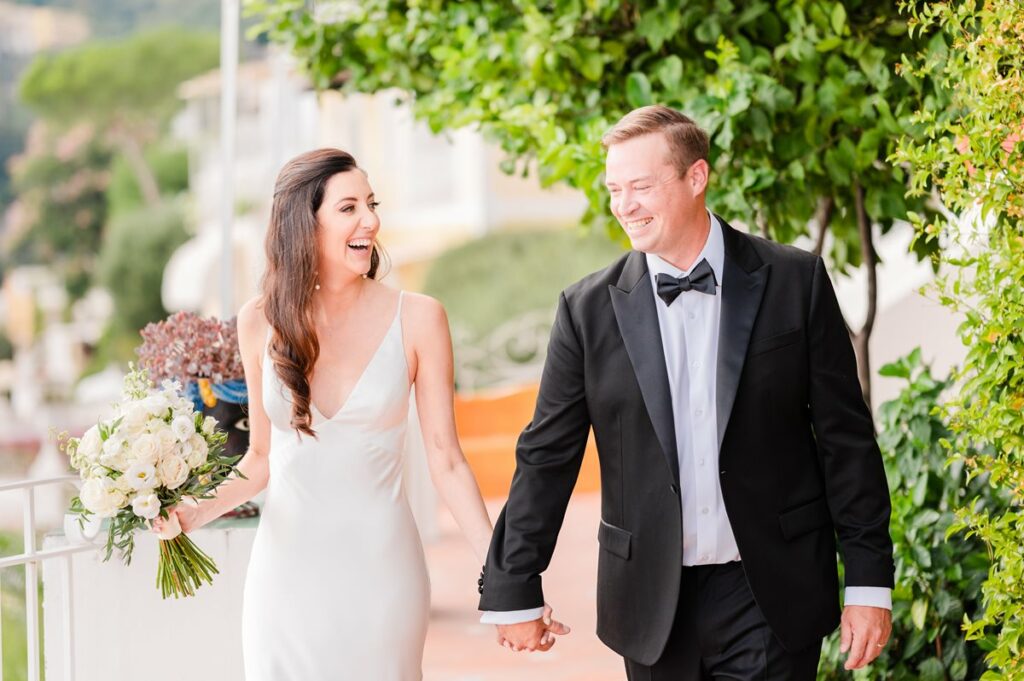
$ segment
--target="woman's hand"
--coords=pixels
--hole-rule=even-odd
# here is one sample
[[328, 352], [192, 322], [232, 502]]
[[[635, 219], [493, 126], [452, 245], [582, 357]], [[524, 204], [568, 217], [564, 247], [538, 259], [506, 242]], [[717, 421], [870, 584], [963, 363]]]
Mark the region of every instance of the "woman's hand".
[[180, 503], [168, 509], [168, 516], [167, 520], [158, 517], [152, 521], [152, 529], [161, 539], [168, 540], [172, 539], [179, 534], [188, 533], [204, 525], [200, 517], [200, 508], [198, 502], [193, 497], [184, 497]]

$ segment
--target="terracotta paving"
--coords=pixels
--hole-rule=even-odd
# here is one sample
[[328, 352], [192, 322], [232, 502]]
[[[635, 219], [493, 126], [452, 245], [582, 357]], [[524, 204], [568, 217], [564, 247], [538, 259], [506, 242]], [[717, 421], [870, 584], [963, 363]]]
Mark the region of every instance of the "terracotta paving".
[[[424, 661], [424, 681], [625, 681], [622, 659], [603, 645], [595, 635], [595, 603], [599, 493], [575, 494], [570, 504], [551, 565], [544, 576], [545, 596], [554, 609], [555, 617], [572, 627], [572, 633], [559, 639], [555, 646], [547, 653], [515, 653], [496, 645], [493, 626], [478, 624], [476, 583], [479, 567], [450, 515], [441, 510], [439, 539], [425, 547], [432, 583], [432, 610]], [[491, 517], [496, 519], [504, 500], [488, 500]]]

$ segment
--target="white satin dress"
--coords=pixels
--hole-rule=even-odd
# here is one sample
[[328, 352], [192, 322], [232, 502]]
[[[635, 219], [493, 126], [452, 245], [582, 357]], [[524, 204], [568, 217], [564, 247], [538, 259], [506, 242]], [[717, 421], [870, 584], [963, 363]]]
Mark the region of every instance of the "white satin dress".
[[263, 402], [272, 425], [269, 459], [270, 474], [262, 513], [253, 546], [244, 589], [242, 633], [246, 681], [420, 681], [431, 590], [422, 545], [403, 486], [403, 450], [409, 407], [410, 384], [402, 334], [400, 296], [394, 321], [346, 401], [335, 416], [327, 418], [313, 407], [313, 427], [320, 439], [301, 436], [290, 426], [290, 394], [282, 385], [266, 352], [263, 361]]

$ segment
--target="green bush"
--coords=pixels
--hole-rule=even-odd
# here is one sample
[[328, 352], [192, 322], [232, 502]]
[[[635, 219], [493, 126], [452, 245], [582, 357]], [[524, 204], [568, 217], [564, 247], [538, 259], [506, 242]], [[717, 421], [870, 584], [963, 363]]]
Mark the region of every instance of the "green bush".
[[[895, 545], [896, 587], [893, 593], [893, 631], [891, 641], [872, 665], [853, 674], [855, 678], [929, 681], [979, 679], [985, 670], [983, 649], [965, 641], [962, 625], [965, 615], [973, 618], [981, 609], [981, 585], [987, 576], [989, 561], [984, 544], [978, 539], [958, 536], [946, 541], [948, 530], [956, 521], [955, 510], [972, 499], [990, 509], [1005, 508], [1005, 502], [982, 476], [969, 480], [962, 460], [948, 463], [947, 443], [953, 436], [935, 409], [950, 381], [934, 379], [929, 368], [921, 364], [919, 348], [908, 356], [882, 368], [879, 374], [907, 381], [899, 396], [879, 407], [879, 442], [884, 458], [892, 503], [891, 531]], [[850, 674], [842, 669], [846, 656], [839, 653], [839, 632], [826, 639], [818, 679], [846, 679]]]
[[[164, 144], [149, 148], [144, 155], [147, 163], [152, 170], [162, 195], [168, 197], [173, 197], [188, 189], [188, 157], [185, 149]], [[143, 207], [144, 202], [136, 176], [122, 154], [115, 158], [112, 166], [110, 184], [107, 191], [108, 212], [113, 217]]]
[[99, 268], [100, 280], [113, 296], [115, 306], [113, 323], [121, 330], [136, 332], [148, 323], [162, 319], [167, 315], [161, 300], [161, 287], [164, 269], [174, 250], [187, 240], [182, 207], [179, 202], [165, 202], [154, 208], [145, 208], [115, 217], [108, 225], [108, 232], [101, 250]]
[[0, 360], [9, 360], [13, 358], [14, 350], [12, 342], [5, 328], [0, 327]]
[[501, 232], [487, 235], [446, 252], [436, 259], [428, 272], [424, 292], [439, 299], [445, 306], [453, 326], [459, 326], [479, 338], [506, 322], [531, 311], [555, 308], [559, 292], [573, 282], [612, 263], [624, 251], [601, 235], [582, 233], [576, 230]]

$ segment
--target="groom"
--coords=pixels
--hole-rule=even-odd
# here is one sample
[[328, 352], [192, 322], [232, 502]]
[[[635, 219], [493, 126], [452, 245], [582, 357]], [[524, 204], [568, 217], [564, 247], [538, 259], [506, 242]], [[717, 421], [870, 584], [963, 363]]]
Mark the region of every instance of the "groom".
[[[893, 567], [887, 483], [868, 408], [861, 394], [851, 342], [822, 260], [803, 251], [742, 234], [705, 208], [709, 138], [691, 119], [667, 107], [651, 106], [629, 112], [603, 139], [607, 152], [606, 179], [613, 211], [634, 249], [612, 265], [567, 288], [560, 298], [533, 420], [522, 433], [516, 451], [517, 467], [506, 506], [497, 521], [481, 585], [482, 622], [498, 623], [499, 639], [518, 651], [550, 648], [540, 574], [547, 569], [592, 426], [600, 460], [602, 494], [597, 587], [597, 634], [624, 658], [629, 681], [728, 679], [814, 680], [823, 637], [841, 623], [847, 669], [863, 667], [876, 657], [889, 638]], [[836, 540], [845, 560], [845, 606], [840, 614]]]

